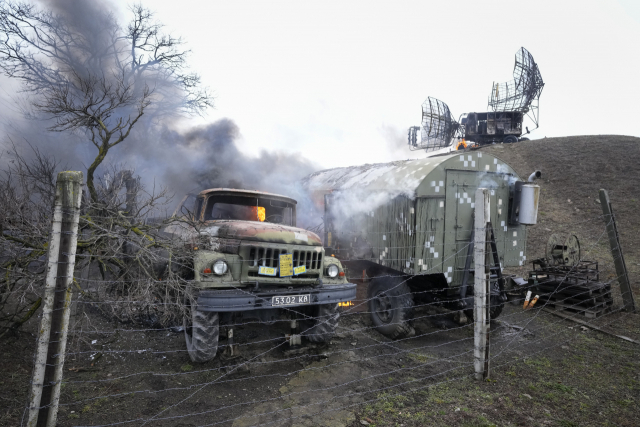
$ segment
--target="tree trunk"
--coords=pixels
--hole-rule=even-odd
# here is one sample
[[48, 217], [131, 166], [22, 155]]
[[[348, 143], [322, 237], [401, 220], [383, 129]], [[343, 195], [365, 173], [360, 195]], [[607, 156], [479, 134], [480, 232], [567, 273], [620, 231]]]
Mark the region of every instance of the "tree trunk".
[[108, 143], [103, 143], [101, 147], [99, 147], [99, 152], [93, 162], [89, 167], [87, 171], [87, 186], [93, 203], [98, 203], [98, 195], [94, 183], [94, 174], [97, 168], [104, 160], [109, 149]]

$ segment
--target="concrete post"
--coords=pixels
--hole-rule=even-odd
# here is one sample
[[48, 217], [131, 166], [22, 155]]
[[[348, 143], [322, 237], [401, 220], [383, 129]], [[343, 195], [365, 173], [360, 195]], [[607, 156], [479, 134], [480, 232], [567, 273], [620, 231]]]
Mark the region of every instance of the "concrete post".
[[38, 337], [35, 363], [32, 380], [29, 406], [28, 427], [55, 426], [56, 422], [70, 311], [71, 291], [77, 242], [77, 233], [83, 184], [83, 172], [66, 171], [58, 174], [56, 186], [56, 191], [44, 291], [44, 304]]
[[478, 188], [475, 195], [474, 246], [474, 347], [474, 361], [475, 375], [476, 379], [481, 380], [488, 374], [485, 369], [486, 360], [488, 356], [487, 352], [488, 334], [488, 308], [489, 295], [488, 290], [489, 274], [488, 265], [486, 261], [486, 246], [488, 241], [487, 234], [487, 223], [490, 219], [490, 193], [488, 189], [482, 188]]

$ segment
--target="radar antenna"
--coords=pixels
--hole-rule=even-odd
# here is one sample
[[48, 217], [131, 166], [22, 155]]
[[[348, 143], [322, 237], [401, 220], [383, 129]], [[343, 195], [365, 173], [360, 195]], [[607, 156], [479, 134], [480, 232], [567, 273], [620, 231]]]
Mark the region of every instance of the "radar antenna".
[[523, 47], [516, 54], [515, 64], [513, 72], [514, 80], [509, 82], [493, 84], [490, 99], [488, 104], [490, 109], [495, 112], [515, 111], [527, 114], [535, 124], [537, 129], [539, 120], [538, 111], [538, 103], [540, 95], [544, 85], [538, 65], [535, 62], [532, 55]]
[[[409, 144], [411, 150], [425, 149], [427, 151], [433, 151], [450, 146], [454, 137], [461, 127], [454, 119], [447, 104], [435, 98], [428, 97], [422, 105], [422, 124], [420, 128], [416, 127], [409, 128]], [[419, 142], [416, 134], [419, 128], [421, 136]]]

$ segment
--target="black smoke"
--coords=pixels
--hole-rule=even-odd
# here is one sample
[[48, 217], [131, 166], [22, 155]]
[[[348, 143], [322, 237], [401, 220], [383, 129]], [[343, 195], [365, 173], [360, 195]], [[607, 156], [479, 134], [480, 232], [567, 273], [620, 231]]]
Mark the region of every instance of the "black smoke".
[[300, 185], [301, 178], [322, 168], [297, 152], [285, 153], [263, 149], [253, 154], [243, 152], [238, 144], [241, 140], [239, 127], [231, 119], [222, 119], [213, 123], [197, 127], [184, 131], [178, 131], [166, 127], [141, 129], [133, 135], [133, 140], [116, 150], [119, 160], [134, 167], [147, 187], [155, 185], [165, 186], [176, 195], [177, 201], [187, 194], [196, 194], [204, 189], [221, 187], [263, 191], [280, 194], [295, 198], [299, 204], [299, 211], [303, 225], [310, 226], [320, 221], [315, 213], [309, 214], [312, 207], [307, 195]]
[[[172, 115], [145, 114], [125, 141], [109, 150], [105, 162], [97, 171], [96, 178], [102, 177], [116, 169], [128, 169], [139, 175], [146, 190], [150, 192], [164, 187], [175, 196], [165, 211], [170, 212], [184, 195], [215, 187], [224, 187], [265, 191], [297, 198], [304, 225], [313, 225], [320, 220], [315, 213], [310, 214], [312, 205], [299, 185], [299, 179], [321, 168], [298, 153], [263, 150], [253, 153], [245, 153], [239, 145], [242, 140], [238, 126], [230, 119], [222, 119], [210, 124], [183, 131], [175, 130], [180, 119], [179, 110]], [[22, 156], [28, 157], [33, 155], [32, 147], [44, 154], [60, 161], [60, 165], [69, 169], [86, 171], [97, 155], [97, 148], [91, 144], [88, 132], [81, 130], [70, 132], [51, 132], [52, 120], [32, 110], [26, 111], [23, 107], [22, 114], [5, 114], [3, 118], [5, 152], [0, 158], [0, 162], [11, 161], [10, 149], [15, 145]], [[110, 2], [89, 2], [82, 0], [41, 0], [43, 7], [63, 17], [64, 24], [80, 35], [83, 44], [73, 65], [73, 69], [99, 73], [107, 64], [101, 60], [109, 48], [113, 32], [118, 30], [116, 18], [120, 13]], [[29, 105], [29, 99], [22, 98], [21, 105]], [[20, 92], [16, 90], [14, 99], [20, 99]]]

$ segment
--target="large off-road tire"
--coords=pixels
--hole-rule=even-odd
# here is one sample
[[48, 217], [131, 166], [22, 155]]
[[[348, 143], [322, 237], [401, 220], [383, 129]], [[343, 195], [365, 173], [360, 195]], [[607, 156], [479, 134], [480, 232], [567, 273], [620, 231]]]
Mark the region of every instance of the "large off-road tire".
[[183, 323], [186, 344], [189, 356], [193, 362], [200, 363], [206, 362], [212, 360], [215, 356], [217, 352], [219, 336], [219, 316], [217, 312], [210, 312], [197, 310], [197, 307], [188, 307]]
[[308, 340], [312, 342], [329, 342], [335, 335], [336, 329], [339, 319], [339, 315], [338, 304], [322, 304], [324, 305], [319, 305], [315, 311], [315, 315], [314, 326], [309, 329], [305, 334]]
[[398, 339], [408, 337], [414, 335], [415, 331], [411, 324], [412, 313], [414, 303], [410, 288], [405, 282], [406, 280], [400, 277], [376, 277], [370, 283], [368, 289], [368, 303], [371, 319], [377, 330], [384, 335], [392, 339]]
[[504, 138], [503, 143], [514, 143], [518, 142], [518, 138], [516, 136], [512, 135], [509, 135]]

